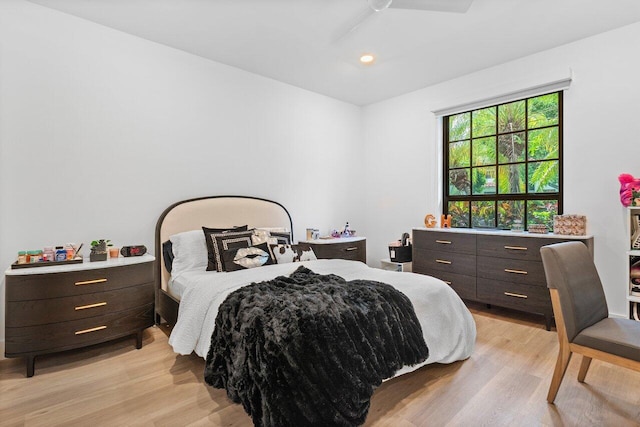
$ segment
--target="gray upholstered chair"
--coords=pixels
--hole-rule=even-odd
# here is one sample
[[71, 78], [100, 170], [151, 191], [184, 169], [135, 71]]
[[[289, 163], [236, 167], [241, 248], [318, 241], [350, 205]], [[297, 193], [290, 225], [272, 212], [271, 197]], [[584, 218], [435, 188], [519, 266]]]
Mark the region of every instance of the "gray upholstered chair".
[[589, 368], [592, 358], [640, 371], [640, 322], [628, 319], [609, 318], [608, 308], [600, 279], [589, 250], [582, 242], [569, 242], [549, 245], [540, 249], [548, 287], [550, 291], [559, 340], [559, 352], [547, 398], [549, 403], [553, 403], [573, 352], [583, 356], [577, 380], [583, 383]]

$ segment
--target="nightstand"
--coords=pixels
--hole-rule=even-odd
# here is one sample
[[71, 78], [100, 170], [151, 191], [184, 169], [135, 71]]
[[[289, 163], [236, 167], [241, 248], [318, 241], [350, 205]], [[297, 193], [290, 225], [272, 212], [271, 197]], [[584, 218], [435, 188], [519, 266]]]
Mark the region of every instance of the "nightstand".
[[136, 348], [142, 348], [142, 331], [154, 324], [154, 257], [148, 254], [138, 257], [120, 258], [99, 262], [85, 262], [78, 264], [12, 269], [5, 270], [6, 294], [5, 357], [26, 357], [27, 378], [34, 375], [35, 356], [83, 347], [130, 335], [136, 335]]
[[366, 238], [362, 237], [348, 237], [344, 238], [322, 239], [300, 241], [300, 243], [306, 243], [311, 246], [318, 259], [343, 259], [360, 261], [366, 263]]

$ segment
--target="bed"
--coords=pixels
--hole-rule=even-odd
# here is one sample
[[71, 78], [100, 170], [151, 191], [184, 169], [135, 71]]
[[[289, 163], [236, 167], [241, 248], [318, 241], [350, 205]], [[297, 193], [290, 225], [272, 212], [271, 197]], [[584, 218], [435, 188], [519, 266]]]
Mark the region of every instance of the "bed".
[[[404, 366], [389, 377], [405, 374], [430, 363], [450, 363], [468, 358], [473, 351], [476, 334], [475, 324], [470, 313], [457, 295], [443, 282], [433, 277], [411, 273], [394, 272], [371, 268], [361, 262], [335, 259], [322, 259], [270, 265], [230, 272], [205, 271], [201, 265], [196, 268], [181, 268], [172, 275], [167, 269], [165, 256], [159, 256], [157, 266], [156, 321], [163, 319], [174, 325], [169, 341], [175, 352], [184, 355], [194, 353], [206, 359], [212, 347], [212, 337], [221, 304], [250, 284], [288, 276], [303, 269], [318, 275], [336, 275], [347, 281], [367, 280], [389, 284], [409, 299], [412, 305], [428, 350], [428, 358], [409, 366]], [[216, 196], [188, 200], [176, 203], [163, 212], [157, 223], [155, 248], [157, 254], [163, 254], [163, 244], [173, 236], [207, 227], [214, 228], [232, 228], [242, 224], [251, 228], [278, 230], [287, 229], [293, 241], [293, 225], [289, 212], [279, 203], [263, 199], [239, 196]], [[247, 406], [242, 402], [258, 426], [260, 422]], [[368, 408], [367, 400], [364, 414]]]

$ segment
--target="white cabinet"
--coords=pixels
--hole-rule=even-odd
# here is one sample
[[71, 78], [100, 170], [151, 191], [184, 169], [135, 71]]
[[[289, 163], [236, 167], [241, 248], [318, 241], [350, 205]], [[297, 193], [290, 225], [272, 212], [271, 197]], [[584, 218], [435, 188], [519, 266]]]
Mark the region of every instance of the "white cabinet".
[[412, 272], [412, 262], [394, 262], [389, 259], [391, 258], [386, 258], [381, 260], [381, 269], [390, 271], [407, 272]]
[[630, 303], [630, 317], [640, 321], [640, 230], [640, 206], [627, 207], [627, 229], [629, 237], [629, 244], [627, 253], [628, 257], [628, 299]]

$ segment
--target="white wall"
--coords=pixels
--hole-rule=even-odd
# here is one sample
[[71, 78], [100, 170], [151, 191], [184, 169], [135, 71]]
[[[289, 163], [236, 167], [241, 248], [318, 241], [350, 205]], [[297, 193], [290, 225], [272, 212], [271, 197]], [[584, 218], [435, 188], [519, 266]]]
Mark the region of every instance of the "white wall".
[[[143, 244], [153, 250], [154, 228], [159, 214], [173, 202], [192, 197], [225, 194], [251, 195], [275, 200], [287, 207], [293, 218], [296, 238], [302, 237], [306, 227], [342, 227], [346, 220], [363, 233], [364, 214], [359, 189], [360, 163], [344, 160], [358, 158], [362, 140], [360, 108], [135, 37], [20, 0], [3, 0], [0, 4], [0, 263], [4, 268], [14, 261], [18, 250], [72, 242], [88, 242], [97, 238], [110, 238], [116, 245]], [[0, 281], [0, 339], [4, 334], [4, 276]]]
[[441, 139], [437, 136], [437, 125], [433, 110], [515, 91], [568, 75], [569, 69], [573, 70], [574, 79], [564, 98], [564, 213], [586, 214], [588, 218], [588, 232], [595, 236], [595, 260], [604, 284], [610, 311], [619, 316], [627, 316], [626, 285], [628, 280], [625, 250], [629, 244], [623, 221], [626, 213], [619, 201], [617, 176], [624, 171], [640, 177], [640, 123], [638, 119], [640, 90], [637, 80], [640, 58], [633, 54], [640, 42], [640, 23], [629, 26], [469, 75], [383, 102], [366, 107], [363, 118], [366, 149], [366, 224], [370, 261], [388, 256], [386, 244], [413, 227], [422, 227], [425, 213], [440, 213], [439, 163]]

